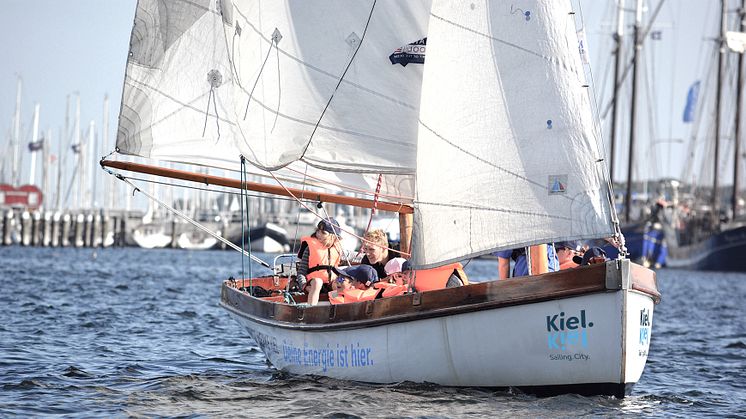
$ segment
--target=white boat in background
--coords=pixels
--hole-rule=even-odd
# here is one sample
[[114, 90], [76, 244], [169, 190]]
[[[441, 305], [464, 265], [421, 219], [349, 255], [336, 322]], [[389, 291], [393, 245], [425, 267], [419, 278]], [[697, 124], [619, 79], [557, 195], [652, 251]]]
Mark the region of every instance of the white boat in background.
[[179, 235], [176, 243], [178, 248], [190, 250], [206, 250], [214, 248], [219, 243], [217, 239], [201, 231], [194, 230], [192, 231], [184, 232]]
[[172, 238], [171, 234], [167, 231], [164, 223], [152, 222], [151, 223], [143, 224], [135, 228], [132, 233], [132, 238], [139, 247], [147, 249], [162, 248], [169, 246], [171, 244]]
[[[505, 280], [470, 284], [461, 276], [459, 286], [424, 286], [437, 270], [457, 274], [453, 263], [498, 251], [559, 241], [604, 238], [622, 240], [578, 44], [575, 17], [569, 0], [527, 0], [520, 3], [435, 1], [351, 0], [253, 2], [246, 0], [198, 4], [139, 0], [127, 63], [117, 151], [152, 159], [231, 169], [241, 174], [241, 180], [120, 161], [101, 161], [108, 170], [135, 171], [213, 185], [248, 190], [291, 197], [304, 205], [345, 204], [398, 213], [401, 250], [409, 256], [413, 271], [403, 274], [406, 293], [344, 304], [334, 303], [323, 293], [318, 305], [308, 307], [306, 294], [292, 292], [293, 264], [277, 264], [272, 274], [223, 281], [220, 304], [244, 327], [275, 367], [286, 372], [378, 383], [410, 381], [456, 386], [515, 387], [541, 395], [570, 393], [624, 396], [641, 376], [648, 356], [654, 306], [660, 299], [653, 272], [622, 258], [584, 267]], [[314, 175], [314, 186], [306, 184], [309, 166], [323, 173], [334, 193], [321, 190], [322, 177]], [[247, 172], [258, 173], [259, 182], [246, 182]], [[263, 66], [269, 56], [276, 56], [277, 64]]]

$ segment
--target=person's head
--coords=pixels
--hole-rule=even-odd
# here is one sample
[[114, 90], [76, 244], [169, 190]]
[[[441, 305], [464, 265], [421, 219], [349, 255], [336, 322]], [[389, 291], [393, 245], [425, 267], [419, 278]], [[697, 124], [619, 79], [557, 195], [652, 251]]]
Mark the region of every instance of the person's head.
[[591, 247], [584, 252], [582, 257], [576, 255], [573, 259], [576, 263], [582, 266], [592, 264], [603, 263], [607, 260], [605, 251], [599, 247]]
[[388, 261], [384, 267], [384, 272], [385, 270], [386, 275], [390, 275], [394, 273], [404, 272], [407, 264], [407, 260], [401, 257], [397, 257], [392, 259]]
[[577, 255], [581, 247], [578, 243], [574, 242], [558, 242], [560, 243], [555, 243], [555, 247], [557, 254], [558, 259], [560, 264], [573, 259], [574, 256]]
[[361, 288], [366, 288], [379, 280], [376, 270], [371, 265], [356, 265], [340, 270], [340, 275], [337, 280], [339, 284], [345, 289], [345, 280], [354, 287]]
[[314, 234], [317, 239], [326, 247], [330, 247], [334, 245], [335, 241], [338, 240], [341, 234], [341, 229], [337, 221], [333, 217], [328, 219], [324, 219], [318, 223], [317, 228]]
[[388, 239], [386, 233], [381, 229], [375, 229], [367, 232], [364, 236], [365, 241], [363, 243], [362, 250], [367, 257], [370, 263], [375, 263], [386, 262], [388, 259]]

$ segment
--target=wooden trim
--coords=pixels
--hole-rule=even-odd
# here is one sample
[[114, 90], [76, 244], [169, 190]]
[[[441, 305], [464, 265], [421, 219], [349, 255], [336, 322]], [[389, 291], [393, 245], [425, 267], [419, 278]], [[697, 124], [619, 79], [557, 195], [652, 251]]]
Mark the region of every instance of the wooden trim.
[[532, 303], [594, 293], [615, 292], [607, 290], [605, 282], [606, 270], [605, 263], [583, 268], [582, 276], [572, 269], [537, 276], [478, 283], [465, 286], [349, 304], [343, 304], [334, 306], [324, 305], [303, 308], [290, 305], [273, 303], [252, 297], [230, 286], [228, 282], [224, 283], [221, 292], [221, 306], [251, 321], [273, 327], [300, 330], [329, 330], [352, 329], [425, 319]]
[[660, 303], [661, 299], [661, 295], [657, 286], [657, 278], [655, 272], [640, 265], [631, 263], [631, 289], [650, 295], [656, 304]]
[[[159, 167], [129, 162], [106, 160], [100, 160], [101, 166], [122, 170], [153, 175], [194, 182], [229, 187], [238, 189], [242, 188], [240, 180]], [[373, 208], [374, 201], [354, 197], [290, 188], [286, 189], [280, 186], [267, 185], [254, 182], [244, 182], [245, 189], [265, 193], [283, 196], [289, 196], [294, 195], [305, 200], [326, 202], [366, 208]], [[376, 206], [379, 210], [409, 214], [413, 214], [413, 207], [407, 204], [390, 202], [378, 201]]]

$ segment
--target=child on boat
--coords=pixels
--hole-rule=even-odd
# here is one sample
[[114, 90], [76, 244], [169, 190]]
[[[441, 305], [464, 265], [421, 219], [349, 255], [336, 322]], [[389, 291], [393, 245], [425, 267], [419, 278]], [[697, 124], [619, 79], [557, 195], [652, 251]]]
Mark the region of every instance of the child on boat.
[[327, 218], [318, 223], [317, 228], [311, 236], [302, 237], [300, 250], [298, 255], [299, 259], [297, 281], [300, 289], [308, 292], [308, 305], [317, 305], [322, 288], [328, 292], [331, 288], [329, 284], [336, 278], [336, 268], [340, 264], [342, 249], [340, 242], [341, 229], [338, 222], [333, 218]]

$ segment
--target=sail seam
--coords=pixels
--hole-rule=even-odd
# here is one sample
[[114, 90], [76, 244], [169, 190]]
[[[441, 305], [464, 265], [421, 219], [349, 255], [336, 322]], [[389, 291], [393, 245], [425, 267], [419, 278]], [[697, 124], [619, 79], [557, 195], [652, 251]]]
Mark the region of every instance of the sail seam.
[[[515, 177], [541, 189], [546, 190], [546, 186], [542, 183], [532, 180], [518, 173], [513, 172], [494, 163], [486, 160], [478, 155], [471, 152], [455, 144], [431, 128], [420, 119], [418, 122], [423, 127], [429, 131], [437, 138], [456, 149], [468, 155], [478, 161], [488, 165], [507, 174]], [[574, 198], [560, 194], [559, 197], [573, 201], [574, 201]]]
[[565, 63], [565, 62], [550, 56], [546, 56], [516, 44], [497, 38], [476, 30], [457, 23], [437, 15], [431, 13], [430, 16], [441, 21], [464, 30], [505, 45], [511, 47], [547, 61], [558, 65], [568, 71], [574, 74], [578, 74], [569, 67]]
[[445, 203], [437, 203], [417, 200], [413, 203], [420, 205], [426, 205], [444, 207], [474, 210], [488, 211], [508, 213], [519, 215], [535, 216], [539, 217], [569, 221], [573, 221], [573, 217], [559, 216], [550, 214], [516, 210], [490, 207], [484, 207], [472, 205]]

